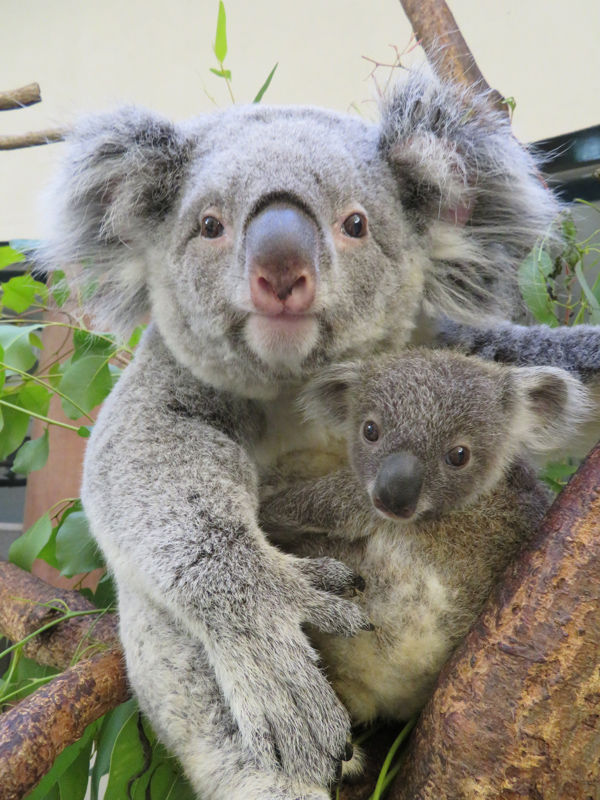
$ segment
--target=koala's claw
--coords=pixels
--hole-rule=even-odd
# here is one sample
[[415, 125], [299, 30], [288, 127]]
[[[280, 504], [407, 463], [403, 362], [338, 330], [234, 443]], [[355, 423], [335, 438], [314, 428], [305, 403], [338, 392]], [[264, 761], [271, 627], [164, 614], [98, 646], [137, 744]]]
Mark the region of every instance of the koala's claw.
[[345, 748], [345, 752], [342, 761], [349, 762], [352, 758], [354, 753], [354, 749], [352, 744], [351, 742], [347, 742]]

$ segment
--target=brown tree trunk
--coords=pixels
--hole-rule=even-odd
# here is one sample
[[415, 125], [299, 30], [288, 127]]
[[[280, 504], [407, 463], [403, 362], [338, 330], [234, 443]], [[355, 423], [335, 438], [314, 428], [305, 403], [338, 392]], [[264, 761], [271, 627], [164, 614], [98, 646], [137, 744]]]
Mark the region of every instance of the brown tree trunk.
[[406, 764], [389, 793], [389, 800], [518, 800], [591, 800], [600, 797], [600, 444], [591, 454], [548, 512], [536, 541], [507, 572], [477, 623], [443, 670], [435, 693], [426, 707], [415, 730]]
[[497, 90], [491, 90], [479, 68], [445, 0], [400, 0], [403, 9], [410, 22], [417, 39], [422, 46], [429, 61], [439, 73], [468, 86], [476, 86], [479, 91], [490, 90], [491, 101], [503, 112], [508, 113], [508, 107], [503, 102], [503, 97]]

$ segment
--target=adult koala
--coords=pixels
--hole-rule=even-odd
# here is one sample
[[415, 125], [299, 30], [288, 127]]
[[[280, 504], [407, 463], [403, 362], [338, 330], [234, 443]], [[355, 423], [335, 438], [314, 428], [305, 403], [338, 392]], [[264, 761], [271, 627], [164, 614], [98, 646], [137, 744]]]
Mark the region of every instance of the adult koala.
[[[261, 469], [283, 452], [301, 447], [342, 448], [315, 424], [310, 428], [294, 411], [294, 398], [306, 380], [325, 364], [399, 350], [411, 339], [431, 335], [437, 315], [471, 323], [509, 315], [515, 304], [515, 267], [555, 217], [556, 203], [540, 182], [533, 160], [512, 136], [507, 121], [480, 99], [419, 70], [390, 94], [379, 124], [317, 108], [240, 107], [176, 125], [133, 107], [84, 119], [71, 136], [66, 159], [48, 204], [51, 235], [46, 255], [49, 266], [83, 263], [82, 277], [98, 283], [90, 308], [101, 324], [125, 330], [151, 309], [153, 320], [133, 362], [106, 403], [88, 445], [83, 487], [85, 510], [118, 584], [122, 634], [131, 684], [160, 736], [177, 754], [204, 800], [322, 799], [348, 753], [349, 719], [321, 672], [301, 627], [305, 622], [325, 631], [351, 636], [370, 624], [359, 609], [341, 595], [361, 580], [333, 559], [303, 560], [281, 553], [267, 542], [257, 523], [257, 487]], [[516, 335], [511, 357], [529, 359], [520, 339], [540, 337], [534, 331]], [[571, 367], [600, 367], [597, 345], [585, 363], [574, 357]], [[581, 336], [600, 344], [600, 331], [569, 333], [576, 346]], [[486, 348], [506, 340], [505, 329], [487, 335]], [[553, 364], [553, 352], [535, 354], [536, 363]]]

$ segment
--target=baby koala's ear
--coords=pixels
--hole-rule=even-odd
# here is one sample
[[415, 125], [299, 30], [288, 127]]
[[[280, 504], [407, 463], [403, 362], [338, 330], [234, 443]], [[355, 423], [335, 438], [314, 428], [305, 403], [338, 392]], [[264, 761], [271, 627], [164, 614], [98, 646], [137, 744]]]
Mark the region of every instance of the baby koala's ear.
[[343, 427], [349, 414], [350, 405], [349, 401], [351, 392], [358, 386], [360, 367], [357, 363], [347, 362], [327, 367], [308, 383], [303, 389], [298, 398], [298, 406], [306, 418], [338, 429]]
[[529, 368], [513, 368], [514, 387], [517, 391], [517, 404], [515, 424], [515, 433], [523, 444], [535, 451], [541, 453], [572, 445], [582, 425], [591, 420], [593, 416], [593, 405], [591, 395], [584, 385], [575, 377], [562, 369], [549, 367], [533, 367]]

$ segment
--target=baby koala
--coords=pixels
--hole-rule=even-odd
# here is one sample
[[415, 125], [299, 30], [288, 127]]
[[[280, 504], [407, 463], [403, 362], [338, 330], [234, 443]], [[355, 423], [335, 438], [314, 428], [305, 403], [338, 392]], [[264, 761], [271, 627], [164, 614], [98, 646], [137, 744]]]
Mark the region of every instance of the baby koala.
[[[304, 389], [301, 400], [306, 416], [341, 433], [347, 442], [347, 462], [334, 472], [308, 479], [312, 459], [307, 451], [286, 456], [265, 483], [260, 521], [277, 545], [298, 556], [337, 558], [365, 578], [365, 589], [355, 598], [365, 609], [375, 629], [351, 639], [309, 631], [332, 685], [356, 722], [368, 722], [377, 717], [406, 720], [423, 706], [446, 659], [476, 618], [498, 577], [523, 544], [531, 539], [552, 498], [528, 460], [531, 453], [544, 453], [569, 444], [579, 425], [590, 418], [590, 400], [582, 384], [562, 369], [508, 367], [451, 352], [415, 349], [398, 356], [376, 359], [363, 364], [341, 364], [325, 370]], [[328, 463], [322, 452], [314, 455], [314, 465]]]

